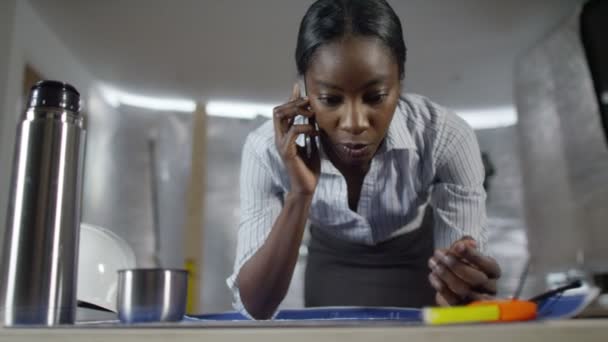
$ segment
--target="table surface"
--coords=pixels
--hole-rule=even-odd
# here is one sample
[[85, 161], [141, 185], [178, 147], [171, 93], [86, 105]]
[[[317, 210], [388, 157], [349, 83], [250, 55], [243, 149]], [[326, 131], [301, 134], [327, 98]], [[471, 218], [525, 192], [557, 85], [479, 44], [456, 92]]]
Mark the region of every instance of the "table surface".
[[258, 322], [246, 324], [228, 322], [203, 326], [181, 325], [159, 325], [147, 327], [134, 327], [74, 326], [55, 328], [0, 328], [0, 341], [43, 341], [47, 342], [62, 341], [142, 341], [148, 342], [172, 340], [181, 341], [223, 341], [270, 342], [274, 341], [287, 342], [301, 342], [344, 341], [351, 342], [383, 340], [412, 342], [421, 341], [443, 342], [441, 341], [492, 342], [510, 341], [508, 342], [546, 341], [557, 342], [608, 341], [608, 319], [580, 319], [576, 320], [551, 321], [507, 324], [489, 324], [446, 326], [416, 326], [400, 324], [396, 322], [345, 322], [321, 324], [307, 323], [286, 323]]

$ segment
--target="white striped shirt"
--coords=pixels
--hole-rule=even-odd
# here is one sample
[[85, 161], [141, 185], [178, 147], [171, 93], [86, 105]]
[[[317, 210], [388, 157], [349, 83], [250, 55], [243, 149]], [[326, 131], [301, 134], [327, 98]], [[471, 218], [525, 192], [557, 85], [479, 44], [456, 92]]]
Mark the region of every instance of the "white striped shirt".
[[[482, 251], [486, 242], [485, 192], [483, 188], [484, 171], [477, 140], [471, 127], [454, 113], [421, 96], [409, 94], [403, 97], [390, 124], [385, 140], [374, 157], [362, 186], [357, 211], [349, 209], [346, 180], [321, 149], [321, 173], [309, 213], [308, 222], [339, 238], [352, 242], [373, 245], [418, 228], [427, 205], [431, 205], [434, 213], [435, 248], [444, 248], [465, 235], [474, 237]], [[275, 145], [273, 124], [270, 120], [247, 136], [243, 150], [240, 179], [241, 215], [233, 274], [226, 281], [233, 293], [235, 309], [245, 313], [235, 281], [241, 267], [263, 244], [282, 208], [283, 200], [290, 188], [288, 175]]]

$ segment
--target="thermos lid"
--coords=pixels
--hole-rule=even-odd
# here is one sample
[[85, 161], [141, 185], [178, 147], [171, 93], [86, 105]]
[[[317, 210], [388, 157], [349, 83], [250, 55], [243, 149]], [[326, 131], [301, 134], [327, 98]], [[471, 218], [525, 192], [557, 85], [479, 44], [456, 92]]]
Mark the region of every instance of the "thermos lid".
[[31, 89], [27, 107], [54, 107], [72, 111], [78, 113], [80, 109], [80, 93], [71, 85], [64, 82], [48, 80], [38, 81]]

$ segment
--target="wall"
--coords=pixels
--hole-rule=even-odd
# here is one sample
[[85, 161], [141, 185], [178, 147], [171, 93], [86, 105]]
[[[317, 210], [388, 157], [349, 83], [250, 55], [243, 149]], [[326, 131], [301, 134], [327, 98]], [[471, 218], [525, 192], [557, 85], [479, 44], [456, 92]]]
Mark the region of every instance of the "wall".
[[261, 121], [232, 119], [213, 117], [209, 117], [207, 121], [207, 173], [204, 229], [202, 289], [201, 299], [203, 312], [214, 312], [232, 310], [231, 304], [232, 296], [225, 283], [225, 279], [229, 276], [232, 270], [235, 253], [239, 220], [239, 190], [238, 181], [239, 177], [242, 147], [246, 136], [249, 132], [259, 126]]
[[[527, 249], [526, 226], [523, 202], [523, 184], [520, 162], [520, 155], [518, 147], [518, 132], [516, 126], [478, 130], [476, 133], [481, 150], [489, 155], [490, 160], [495, 170], [494, 176], [490, 178], [487, 203], [488, 229], [488, 249], [502, 267], [502, 276], [498, 284], [499, 295], [512, 296], [516, 288], [528, 254]], [[528, 284], [534, 280], [528, 280]]]
[[521, 57], [517, 70], [517, 104], [520, 115], [519, 131], [523, 146], [522, 153], [525, 193], [526, 215], [529, 225], [530, 248], [533, 252], [532, 265], [543, 272], [563, 272], [569, 269], [583, 269], [592, 273], [608, 273], [608, 234], [606, 230], [608, 193], [608, 151], [597, 99], [587, 61], [580, 39], [580, 25], [578, 14], [574, 16]]
[[0, 255], [2, 255], [2, 244], [4, 233], [3, 225], [5, 221], [4, 217], [6, 209], [5, 200], [6, 195], [5, 186], [7, 182], [7, 174], [10, 169], [7, 162], [5, 162], [2, 145], [4, 146], [1, 134], [8, 120], [9, 112], [5, 110], [5, 96], [9, 87], [8, 79], [9, 69], [9, 62], [12, 50], [13, 26], [16, 0], [7, 0], [5, 1], [0, 1]]
[[[191, 159], [191, 115], [158, 112], [127, 107], [114, 108], [106, 104], [101, 98], [95, 97], [91, 104], [92, 115], [87, 140], [87, 154], [84, 180], [82, 221], [112, 230], [130, 244], [141, 267], [183, 267], [183, 231], [185, 212], [186, 188], [190, 173]], [[150, 149], [150, 140], [154, 140], [154, 149]]]
[[7, 86], [9, 67], [10, 54], [12, 49], [13, 26], [16, 0], [13, 0], [0, 1], [0, 111], [0, 127], [3, 127], [4, 116], [7, 114], [3, 111], [5, 103], [5, 95], [8, 87]]
[[[7, 203], [16, 125], [23, 108], [22, 90], [25, 65], [29, 64], [45, 78], [69, 82], [80, 91], [88, 130], [83, 191], [83, 222], [100, 225], [110, 229], [126, 240], [134, 250], [140, 266], [155, 266], [159, 260], [162, 265], [170, 267], [182, 267], [183, 259], [180, 249], [182, 244], [181, 233], [183, 214], [176, 206], [184, 206], [185, 195], [178, 192], [186, 188], [173, 183], [189, 179], [183, 174], [190, 161], [189, 149], [185, 148], [190, 137], [189, 121], [185, 118], [124, 108], [114, 108], [106, 101], [94, 77], [53, 32], [27, 0], [16, 0], [12, 17], [9, 2], [2, 2], [0, 13], [8, 18], [0, 17], [0, 24], [8, 26], [10, 30], [1, 30], [0, 43], [7, 49], [1, 48], [0, 65], [7, 68], [0, 70], [0, 86], [3, 93], [0, 122], [0, 220], [3, 234]], [[158, 134], [158, 190], [164, 195], [159, 198], [160, 209], [169, 215], [161, 215], [160, 250], [155, 253], [155, 235], [153, 231], [150, 197], [151, 182], [147, 144], [148, 133]], [[174, 158], [180, 158], [184, 163], [175, 162]], [[171, 225], [179, 227], [179, 231], [171, 229]], [[15, 25], [8, 25], [13, 18]]]
[[[6, 42], [8, 49], [1, 48], [0, 67], [9, 66], [5, 84], [4, 78], [0, 78], [0, 94], [4, 96], [0, 102], [0, 110], [3, 114], [0, 129], [0, 225], [3, 236], [12, 163], [12, 158], [15, 136], [15, 127], [22, 108], [23, 101], [22, 96], [23, 71], [26, 64], [30, 64], [47, 78], [63, 80], [71, 83], [79, 89], [86, 101], [90, 89], [93, 83], [93, 77], [71, 53], [51, 30], [44, 23], [40, 17], [26, 0], [7, 1], [3, 0], [0, 6], [0, 13], [8, 18], [0, 18], [0, 25], [10, 25], [11, 3], [14, 3], [14, 12], [12, 30], [9, 26], [10, 39], [0, 35], [0, 45]], [[8, 63], [2, 62], [6, 58], [3, 53], [8, 53]], [[0, 69], [0, 77], [5, 73]], [[3, 28], [2, 34], [6, 34]]]

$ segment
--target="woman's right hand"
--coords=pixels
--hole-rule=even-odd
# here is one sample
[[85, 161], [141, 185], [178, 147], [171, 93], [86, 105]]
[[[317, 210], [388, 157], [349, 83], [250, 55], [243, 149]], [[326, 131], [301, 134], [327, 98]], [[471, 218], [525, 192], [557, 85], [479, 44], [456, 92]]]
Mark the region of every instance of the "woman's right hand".
[[[293, 89], [292, 94], [288, 102], [282, 105], [275, 107], [273, 111], [273, 117], [275, 132], [275, 141], [277, 149], [284, 163], [289, 174], [291, 188], [290, 193], [312, 196], [318, 183], [320, 172], [320, 160], [317, 145], [314, 141], [318, 133], [313, 123], [315, 114], [311, 111], [309, 101], [307, 97], [301, 98], [299, 86], [296, 82]], [[297, 145], [296, 140], [300, 134], [305, 134], [311, 137], [312, 142], [310, 158], [307, 155], [306, 149]], [[294, 124], [295, 116], [301, 115], [309, 119], [309, 124]]]

